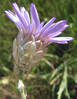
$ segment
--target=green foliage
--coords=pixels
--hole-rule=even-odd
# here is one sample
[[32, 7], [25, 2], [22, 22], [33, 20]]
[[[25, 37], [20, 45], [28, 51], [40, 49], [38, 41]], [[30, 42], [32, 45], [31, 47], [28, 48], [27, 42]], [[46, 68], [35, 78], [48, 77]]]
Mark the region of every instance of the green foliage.
[[[31, 99], [76, 99], [77, 97], [76, 95], [77, 91], [77, 49], [76, 51], [77, 45], [77, 4], [77, 0], [0, 0], [0, 97], [3, 97], [0, 99], [8, 99], [7, 97], [11, 97], [9, 99], [20, 99], [20, 97], [16, 87], [16, 75], [13, 74], [13, 67], [12, 48], [12, 43], [18, 32], [18, 31], [15, 25], [9, 20], [4, 12], [4, 10], [8, 10], [9, 9], [13, 11], [11, 3], [16, 1], [19, 6], [25, 6], [25, 7], [29, 12], [29, 7], [31, 2], [35, 3], [36, 6], [40, 17], [41, 21], [43, 20], [46, 22], [51, 18], [54, 16], [56, 17], [56, 22], [63, 19], [66, 19], [69, 25], [69, 28], [65, 30], [61, 36], [70, 36], [74, 38], [74, 41], [69, 42], [69, 44], [68, 45], [52, 44], [48, 47], [48, 53], [45, 55], [44, 56], [38, 65], [33, 68], [32, 69], [27, 78], [26, 79], [24, 74], [24, 83], [28, 92], [28, 98]], [[13, 93], [14, 95], [11, 94]]]

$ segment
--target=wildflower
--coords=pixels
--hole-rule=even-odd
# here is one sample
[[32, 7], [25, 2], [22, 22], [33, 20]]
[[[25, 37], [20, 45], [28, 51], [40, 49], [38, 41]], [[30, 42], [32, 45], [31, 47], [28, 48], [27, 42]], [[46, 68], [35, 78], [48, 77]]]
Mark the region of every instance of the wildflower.
[[20, 91], [22, 98], [22, 99], [26, 99], [27, 95], [27, 92], [24, 90], [25, 88], [22, 80], [19, 80], [18, 85], [18, 90]]
[[18, 85], [18, 89], [20, 92], [24, 92], [24, 85], [22, 81], [23, 80], [19, 80]]
[[44, 25], [44, 21], [40, 22], [40, 20], [35, 6], [32, 2], [30, 6], [30, 11], [31, 19], [28, 12], [24, 7], [20, 7], [20, 9], [16, 3], [14, 3], [12, 4], [15, 14], [13, 14], [10, 10], [6, 11], [5, 12], [10, 19], [15, 23], [19, 31], [19, 33], [17, 37], [15, 39], [13, 43], [13, 56], [15, 61], [15, 65], [16, 67], [20, 67], [23, 71], [27, 71], [36, 64], [37, 64], [44, 54], [46, 53], [47, 47], [49, 44], [53, 43], [68, 44], [68, 41], [70, 41], [74, 39], [71, 37], [56, 37], [58, 36], [63, 33], [61, 32], [66, 29], [68, 27], [67, 22], [66, 20], [62, 20], [56, 23], [54, 23], [54, 22], [56, 18], [54, 17], [51, 19]]

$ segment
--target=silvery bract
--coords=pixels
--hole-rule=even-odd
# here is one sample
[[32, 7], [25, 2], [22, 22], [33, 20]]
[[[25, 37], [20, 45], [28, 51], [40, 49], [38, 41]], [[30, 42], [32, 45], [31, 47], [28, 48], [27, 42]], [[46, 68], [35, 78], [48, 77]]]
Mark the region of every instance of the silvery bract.
[[29, 13], [27, 11], [24, 7], [20, 7], [20, 10], [17, 4], [15, 3], [12, 4], [15, 14], [13, 14], [10, 10], [6, 11], [5, 12], [10, 19], [15, 23], [18, 28], [19, 32], [18, 36], [16, 37], [13, 43], [13, 55], [15, 62], [15, 68], [20, 67], [23, 71], [27, 71], [37, 64], [42, 57], [46, 52], [47, 46], [52, 43], [68, 44], [68, 41], [70, 41], [74, 39], [71, 37], [55, 37], [57, 36], [63, 33], [61, 32], [66, 29], [68, 27], [67, 22], [66, 20], [62, 20], [56, 23], [54, 23], [54, 22], [56, 18], [54, 17], [51, 19], [44, 25], [44, 21], [40, 23], [39, 17], [36, 9], [34, 4], [32, 3], [31, 2], [30, 8], [30, 12], [31, 18], [29, 17]]

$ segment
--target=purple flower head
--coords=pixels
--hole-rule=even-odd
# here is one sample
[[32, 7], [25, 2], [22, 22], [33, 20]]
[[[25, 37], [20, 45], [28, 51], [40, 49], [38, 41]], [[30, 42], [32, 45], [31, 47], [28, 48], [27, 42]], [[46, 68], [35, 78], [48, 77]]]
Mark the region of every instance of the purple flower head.
[[19, 33], [16, 39], [14, 40], [13, 45], [13, 56], [15, 60], [16, 65], [20, 66], [21, 67], [25, 68], [26, 65], [26, 71], [28, 67], [29, 70], [29, 67], [35, 65], [35, 63], [37, 63], [41, 58], [46, 51], [47, 46], [52, 43], [54, 43], [67, 44], [69, 40], [70, 41], [74, 39], [71, 37], [56, 37], [58, 36], [63, 33], [61, 32], [66, 29], [68, 27], [67, 22], [66, 20], [62, 20], [58, 22], [54, 22], [56, 18], [54, 17], [51, 19], [44, 25], [44, 21], [40, 22], [39, 16], [36, 8], [34, 4], [32, 3], [31, 2], [30, 9], [30, 17], [28, 12], [24, 7], [20, 7], [20, 9], [16, 3], [14, 3], [12, 4], [15, 14], [13, 14], [10, 10], [6, 11], [5, 12], [10, 19], [15, 23], [19, 31]]
[[35, 37], [36, 41], [37, 39], [42, 41], [48, 44], [55, 42], [56, 43], [67, 44], [67, 41], [73, 40], [73, 38], [71, 37], [67, 38], [69, 37], [58, 37], [60, 38], [56, 37], [56, 36], [60, 35], [62, 32], [64, 30], [68, 27], [67, 22], [66, 20], [58, 21], [60, 22], [54, 23], [54, 22], [56, 18], [54, 17], [50, 20], [44, 25], [44, 22], [42, 22], [40, 23], [39, 15], [38, 14], [35, 6], [32, 2], [30, 6], [30, 10], [31, 20], [28, 12], [24, 7], [20, 7], [20, 10], [17, 4], [15, 3], [12, 4], [12, 5], [15, 12], [15, 16], [10, 10], [6, 11], [5, 12], [10, 19], [15, 23], [19, 30], [20, 31], [22, 30], [23, 31], [25, 36], [28, 35], [26, 36], [31, 35], [33, 35]]

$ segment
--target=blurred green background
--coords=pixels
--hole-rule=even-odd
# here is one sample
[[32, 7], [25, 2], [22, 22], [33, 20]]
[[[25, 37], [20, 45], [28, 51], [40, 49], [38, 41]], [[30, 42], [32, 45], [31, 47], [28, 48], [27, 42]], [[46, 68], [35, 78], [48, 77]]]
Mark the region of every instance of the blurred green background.
[[28, 93], [27, 99], [77, 99], [77, 48], [76, 50], [77, 46], [77, 0], [0, 0], [0, 99], [21, 99], [19, 91], [17, 89], [17, 77], [13, 72], [14, 63], [12, 55], [12, 43], [18, 32], [17, 28], [13, 22], [11, 22], [4, 12], [4, 11], [9, 9], [9, 10], [13, 11], [12, 7], [12, 3], [15, 2], [20, 6], [24, 6], [29, 12], [30, 10], [30, 4], [32, 1], [35, 5], [38, 11], [40, 18], [41, 22], [43, 20], [46, 22], [50, 19], [55, 16], [56, 18], [56, 22], [61, 20], [66, 19], [68, 24], [69, 24], [69, 28], [66, 29], [61, 36], [70, 36], [74, 38], [74, 40], [69, 42], [69, 44], [67, 45], [56, 44], [52, 44], [48, 47], [48, 51], [46, 55], [44, 55], [44, 56], [37, 66], [33, 68], [26, 79], [25, 74], [24, 75], [24, 84], [26, 85], [27, 95]]

